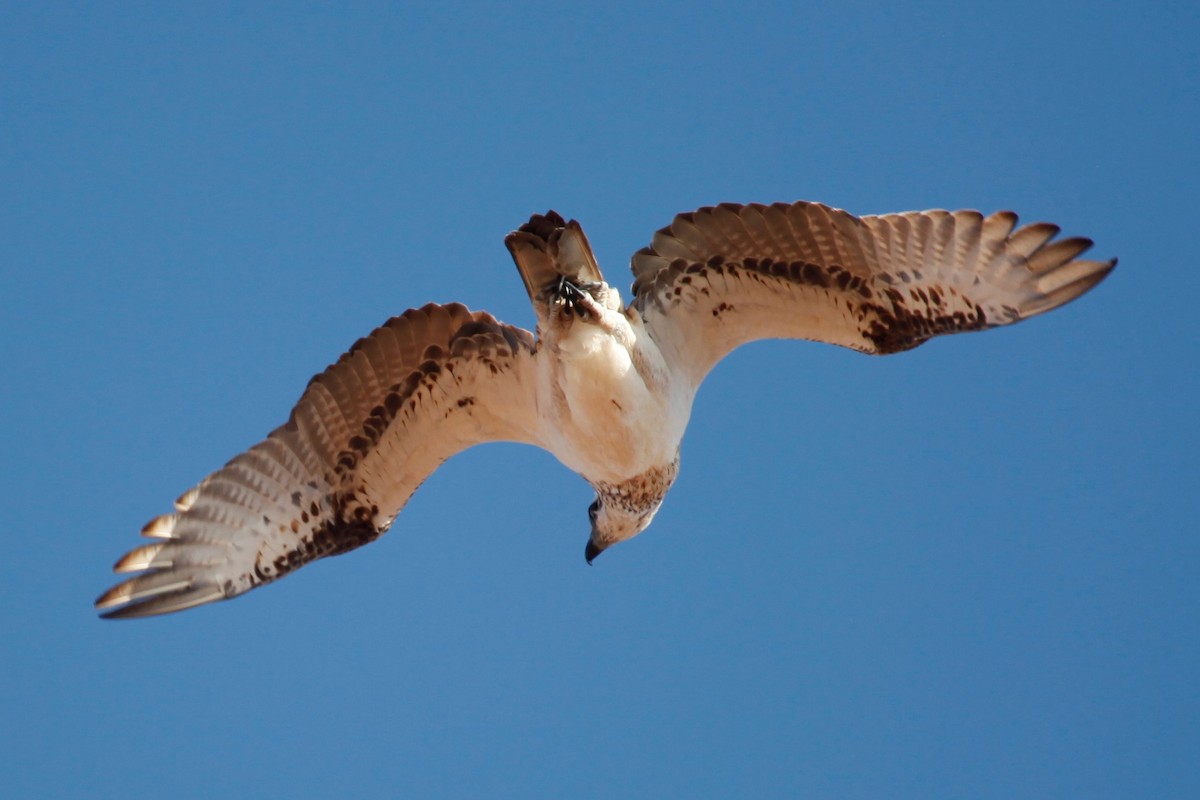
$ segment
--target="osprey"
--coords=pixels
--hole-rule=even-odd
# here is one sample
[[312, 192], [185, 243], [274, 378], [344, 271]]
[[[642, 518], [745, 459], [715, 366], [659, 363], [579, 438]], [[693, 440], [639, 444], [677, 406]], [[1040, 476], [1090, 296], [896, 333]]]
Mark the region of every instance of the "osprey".
[[418, 486], [447, 458], [473, 445], [493, 441], [523, 442], [547, 449], [595, 489], [585, 556], [589, 563], [606, 548], [637, 535], [649, 525], [679, 471], [679, 450], [696, 391], [711, 367], [740, 344], [764, 338], [810, 339], [881, 355], [912, 349], [934, 336], [1007, 325], [1058, 307], [1096, 286], [1117, 262], [1077, 259], [1093, 242], [1082, 237], [1055, 239], [1060, 228], [1043, 222], [1017, 228], [1016, 214], [937, 210], [861, 217], [816, 203], [722, 205], [680, 215], [631, 258], [634, 277], [629, 305], [604, 279], [580, 225], [553, 212], [535, 216], [505, 238], [537, 316], [537, 335], [458, 304], [424, 306], [390, 319], [311, 380], [285, 424], [178, 498], [174, 512], [154, 518], [141, 531], [154, 542], [128, 552], [113, 568], [117, 573], [140, 572], [106, 592], [95, 603], [106, 617], [134, 617], [172, 612], [242, 594], [315, 560], [366, 545], [386, 531]]

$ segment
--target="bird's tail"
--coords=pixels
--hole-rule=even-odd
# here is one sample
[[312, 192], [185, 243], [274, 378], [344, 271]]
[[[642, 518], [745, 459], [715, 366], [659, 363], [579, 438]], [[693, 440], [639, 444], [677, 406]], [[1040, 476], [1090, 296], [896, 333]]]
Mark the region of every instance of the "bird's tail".
[[564, 277], [575, 282], [602, 282], [603, 278], [589, 243], [578, 222], [574, 220], [566, 221], [552, 209], [544, 215], [536, 214], [505, 238], [505, 242], [523, 279], [531, 300], [535, 300], [544, 289]]

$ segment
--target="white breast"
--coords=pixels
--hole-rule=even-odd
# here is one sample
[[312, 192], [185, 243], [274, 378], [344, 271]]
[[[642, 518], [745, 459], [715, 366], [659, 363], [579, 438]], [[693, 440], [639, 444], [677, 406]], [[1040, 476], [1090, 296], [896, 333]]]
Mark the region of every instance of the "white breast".
[[674, 460], [691, 405], [672, 401], [672, 392], [659, 351], [647, 338], [639, 342], [644, 371], [647, 362], [662, 380], [650, 386], [635, 366], [627, 348], [594, 324], [573, 324], [557, 343], [559, 358], [546, 360], [551, 363], [543, 377], [541, 408], [548, 411], [549, 436], [556, 456], [572, 469], [593, 480], [617, 482]]

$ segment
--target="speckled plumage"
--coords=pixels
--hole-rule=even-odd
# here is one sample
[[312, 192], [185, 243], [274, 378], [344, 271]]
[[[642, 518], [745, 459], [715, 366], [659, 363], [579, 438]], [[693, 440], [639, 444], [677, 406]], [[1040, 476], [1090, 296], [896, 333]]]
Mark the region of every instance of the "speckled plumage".
[[141, 532], [154, 541], [123, 556], [114, 570], [139, 573], [105, 592], [95, 603], [110, 618], [159, 614], [236, 596], [319, 558], [357, 548], [384, 533], [415, 490], [443, 461], [467, 447], [490, 441], [515, 441], [543, 446], [595, 488], [587, 560], [647, 527], [677, 475], [680, 446], [696, 390], [716, 361], [744, 342], [765, 338], [810, 338], [880, 355], [910, 349], [934, 336], [1010, 324], [1067, 303], [1100, 282], [1116, 263], [1077, 259], [1092, 243], [1079, 237], [1054, 241], [1058, 227], [1044, 223], [1017, 228], [1015, 214], [933, 211], [859, 217], [815, 203], [792, 204], [715, 206], [680, 215], [633, 258], [633, 300], [623, 308], [619, 291], [605, 282], [581, 227], [554, 214], [536, 215], [506, 239], [538, 318], [537, 336], [456, 304], [409, 310], [382, 325], [311, 381], [285, 424], [180, 497], [173, 513], [154, 518]]

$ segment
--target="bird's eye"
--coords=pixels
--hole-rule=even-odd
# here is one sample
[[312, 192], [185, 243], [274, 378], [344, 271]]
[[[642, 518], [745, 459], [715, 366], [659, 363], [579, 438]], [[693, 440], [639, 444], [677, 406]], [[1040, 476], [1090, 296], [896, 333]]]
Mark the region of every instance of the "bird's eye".
[[589, 506], [588, 511], [589, 518], [594, 522], [597, 516], [600, 505], [600, 501], [598, 498]]

